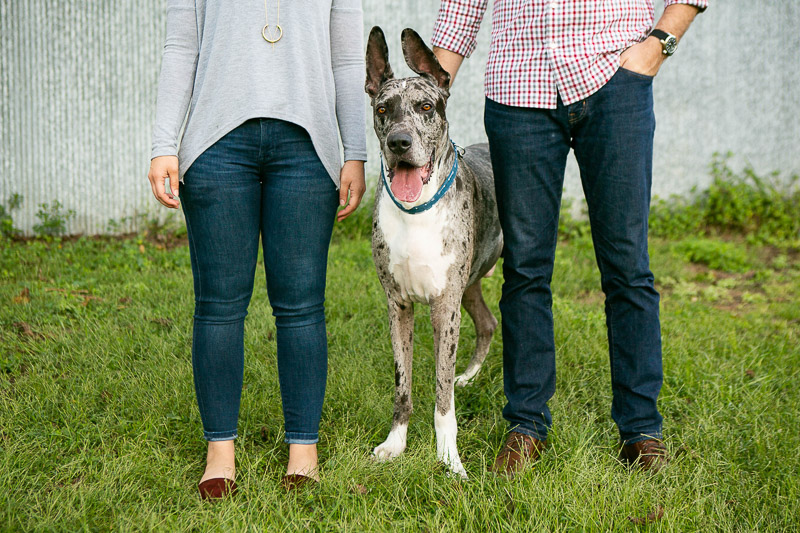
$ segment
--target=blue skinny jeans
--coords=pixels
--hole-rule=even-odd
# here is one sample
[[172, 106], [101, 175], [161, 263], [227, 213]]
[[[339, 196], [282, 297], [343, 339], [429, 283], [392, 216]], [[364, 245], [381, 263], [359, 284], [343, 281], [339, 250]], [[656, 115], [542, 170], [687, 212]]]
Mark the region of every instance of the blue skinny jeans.
[[613, 398], [611, 412], [622, 441], [630, 443], [654, 437], [661, 438], [662, 419], [656, 405], [663, 378], [658, 296], [649, 266], [647, 238], [652, 172], [652, 153], [655, 122], [653, 110], [652, 79], [621, 68], [603, 88], [585, 99], [567, 106], [559, 99], [556, 110], [504, 106], [487, 98], [484, 119], [492, 158], [500, 219], [505, 241], [503, 270], [504, 278], [500, 307], [502, 318], [505, 406], [503, 414], [511, 429], [545, 440], [553, 421], [547, 403], [555, 392], [556, 376], [551, 284], [565, 167], [569, 150], [573, 149], [579, 166], [605, 302]]
[[244, 322], [253, 289], [260, 237], [262, 242], [268, 295], [275, 319], [279, 381], [283, 407], [286, 442], [304, 444], [316, 443], [327, 377], [327, 340], [324, 309], [327, 256], [339, 194], [317, 155], [307, 132], [296, 124], [272, 119], [250, 119], [217, 141], [192, 164], [179, 191], [188, 231], [195, 298], [192, 356], [195, 391], [207, 441], [230, 440], [236, 437], [243, 378], [244, 354]]

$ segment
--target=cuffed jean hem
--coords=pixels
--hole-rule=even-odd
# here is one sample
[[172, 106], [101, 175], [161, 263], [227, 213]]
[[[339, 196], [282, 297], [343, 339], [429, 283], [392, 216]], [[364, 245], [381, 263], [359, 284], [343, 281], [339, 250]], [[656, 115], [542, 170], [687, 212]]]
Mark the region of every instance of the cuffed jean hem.
[[537, 440], [546, 441], [547, 437], [547, 431], [539, 430], [535, 428], [531, 429], [518, 425], [514, 426], [509, 424], [508, 432], [515, 432], [527, 435], [536, 438]]
[[236, 431], [210, 432], [204, 431], [204, 439], [210, 442], [223, 441], [232, 440], [237, 439], [238, 435]]
[[318, 433], [297, 433], [294, 432], [290, 433], [286, 433], [285, 436], [284, 442], [288, 444], [301, 444], [305, 445], [314, 444], [318, 443], [319, 440]]
[[652, 439], [663, 440], [662, 430], [658, 429], [653, 431], [633, 434], [624, 435], [620, 434], [620, 439], [623, 445], [631, 444], [642, 441]]

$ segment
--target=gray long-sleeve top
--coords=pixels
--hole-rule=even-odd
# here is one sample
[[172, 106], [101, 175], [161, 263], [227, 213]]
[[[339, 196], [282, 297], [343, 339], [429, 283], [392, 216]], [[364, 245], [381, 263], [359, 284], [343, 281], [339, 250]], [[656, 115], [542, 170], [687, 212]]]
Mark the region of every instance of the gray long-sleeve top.
[[[364, 62], [361, 0], [283, 0], [280, 6], [280, 22], [284, 35], [274, 46], [263, 40], [261, 32], [265, 23], [264, 0], [167, 0], [167, 32], [159, 81], [151, 157], [178, 155], [181, 180], [193, 161], [217, 140], [248, 119], [261, 117], [285, 120], [303, 127], [309, 133], [318, 156], [338, 187], [341, 164], [339, 141], [341, 135], [345, 160], [366, 160], [365, 100], [363, 90]], [[277, 23], [277, 0], [267, 0], [270, 24]], [[178, 150], [179, 133], [185, 118], [186, 123]]]

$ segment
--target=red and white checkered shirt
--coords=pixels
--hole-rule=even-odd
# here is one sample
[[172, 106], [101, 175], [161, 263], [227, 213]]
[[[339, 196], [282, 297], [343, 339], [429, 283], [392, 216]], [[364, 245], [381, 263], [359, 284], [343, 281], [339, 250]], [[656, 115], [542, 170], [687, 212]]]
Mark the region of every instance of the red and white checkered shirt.
[[[566, 105], [582, 100], [598, 90], [609, 81], [619, 67], [619, 56], [623, 50], [647, 37], [654, 23], [654, 0], [493, 0], [491, 43], [485, 78], [485, 95], [498, 103], [517, 107], [556, 108], [558, 94]], [[432, 39], [434, 45], [468, 57], [474, 51], [476, 37], [489, 0], [442, 0]], [[665, 0], [665, 7], [674, 4], [689, 4], [705, 10], [709, 0]]]

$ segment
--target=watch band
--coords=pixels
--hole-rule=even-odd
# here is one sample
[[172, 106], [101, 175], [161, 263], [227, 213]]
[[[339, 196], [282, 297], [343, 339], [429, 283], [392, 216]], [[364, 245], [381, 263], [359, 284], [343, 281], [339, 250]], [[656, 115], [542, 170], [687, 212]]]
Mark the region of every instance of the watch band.
[[667, 56], [671, 56], [677, 48], [678, 40], [675, 36], [665, 31], [657, 29], [653, 29], [648, 36], [656, 37], [662, 45], [662, 53]]
[[671, 36], [670, 34], [662, 30], [657, 29], [653, 29], [650, 33], [650, 35], [657, 37], [660, 41], [664, 40]]

